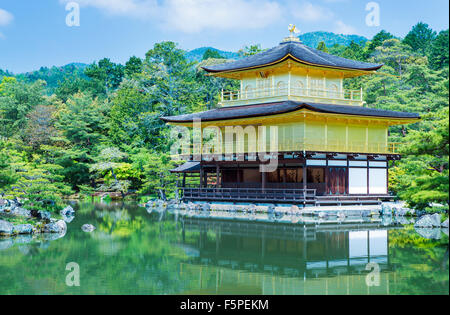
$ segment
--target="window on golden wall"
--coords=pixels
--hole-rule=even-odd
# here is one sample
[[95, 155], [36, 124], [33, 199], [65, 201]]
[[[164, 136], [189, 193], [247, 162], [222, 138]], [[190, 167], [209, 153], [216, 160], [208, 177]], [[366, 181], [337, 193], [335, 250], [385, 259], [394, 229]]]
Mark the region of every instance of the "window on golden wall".
[[253, 90], [252, 86], [249, 85], [245, 88], [244, 93], [244, 99], [252, 99], [253, 97]]
[[277, 88], [277, 95], [283, 95], [287, 94], [287, 92], [286, 83], [284, 81], [280, 81], [279, 83], [278, 81]]
[[270, 94], [271, 85], [272, 82], [270, 77], [266, 78], [262, 78], [257, 80], [257, 87], [258, 91], [257, 96], [269, 96]]
[[315, 96], [319, 96], [319, 94], [322, 90], [323, 92], [323, 80], [321, 79], [311, 79], [310, 81], [311, 95]]
[[294, 86], [295, 94], [300, 95], [305, 95], [304, 83], [302, 81], [298, 80], [295, 84]]
[[337, 98], [338, 97], [338, 93], [339, 91], [338, 86], [335, 84], [331, 84], [329, 88], [329, 97], [333, 98]]

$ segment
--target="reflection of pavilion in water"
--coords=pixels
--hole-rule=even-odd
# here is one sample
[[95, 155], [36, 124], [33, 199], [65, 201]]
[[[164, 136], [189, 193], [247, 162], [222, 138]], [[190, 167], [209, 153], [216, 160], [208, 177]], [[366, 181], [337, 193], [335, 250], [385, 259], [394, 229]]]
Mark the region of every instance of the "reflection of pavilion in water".
[[[183, 266], [184, 270], [198, 268], [200, 279], [204, 270], [212, 267], [226, 275], [219, 280], [228, 281], [230, 286], [236, 288], [241, 284], [245, 286], [251, 284], [263, 294], [389, 294], [389, 279], [392, 268], [389, 261], [389, 236], [387, 228], [371, 223], [361, 224], [357, 227], [333, 226], [320, 226], [309, 228], [301, 226], [214, 221], [189, 218], [183, 218], [183, 237], [184, 245], [195, 249], [195, 253], [189, 263]], [[366, 276], [373, 268], [366, 270], [367, 263], [377, 263], [380, 268], [380, 286], [371, 287], [366, 286]], [[191, 237], [186, 238], [186, 231]]]

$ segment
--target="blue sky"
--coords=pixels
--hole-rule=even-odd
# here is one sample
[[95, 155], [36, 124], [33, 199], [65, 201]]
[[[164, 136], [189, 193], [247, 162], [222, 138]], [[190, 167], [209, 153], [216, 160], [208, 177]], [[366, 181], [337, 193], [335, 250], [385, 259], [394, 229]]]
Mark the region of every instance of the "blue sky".
[[[438, 31], [448, 28], [449, 18], [449, 6], [447, 0], [377, 0], [380, 10], [380, 26], [366, 26], [366, 6], [370, 1], [356, 0], [88, 0], [0, 0], [0, 69], [7, 69], [15, 73], [35, 70], [42, 66], [64, 65], [73, 62], [89, 63], [107, 57], [116, 62], [125, 62], [132, 54], [141, 57], [157, 42], [167, 40], [178, 42], [181, 48], [188, 50], [204, 46], [212, 46], [223, 50], [236, 51], [246, 45], [258, 43], [266, 48], [276, 46], [287, 33], [287, 25], [294, 22], [302, 32], [317, 31], [321, 30], [349, 34], [359, 34], [370, 38], [380, 30], [385, 29], [397, 36], [405, 36], [414, 24], [420, 21], [427, 23], [434, 29]], [[80, 26], [70, 27], [66, 25], [66, 6], [68, 2], [77, 2], [80, 7]]]

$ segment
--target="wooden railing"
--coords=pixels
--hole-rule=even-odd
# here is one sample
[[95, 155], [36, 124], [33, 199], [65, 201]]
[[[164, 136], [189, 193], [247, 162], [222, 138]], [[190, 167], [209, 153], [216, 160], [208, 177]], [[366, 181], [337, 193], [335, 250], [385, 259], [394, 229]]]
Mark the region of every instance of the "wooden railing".
[[[319, 141], [314, 143], [310, 142], [293, 141], [278, 142], [278, 153], [287, 152], [309, 151], [324, 152], [356, 153], [387, 154], [399, 154], [399, 150], [401, 143], [388, 142], [387, 144], [383, 143], [371, 143], [367, 144], [364, 142], [360, 142], [330, 141], [326, 143]], [[223, 142], [222, 145], [222, 155], [233, 154], [237, 154], [256, 153], [254, 152], [249, 152], [249, 146], [247, 142], [234, 141], [233, 143]], [[272, 149], [270, 145], [266, 145], [266, 150]], [[191, 155], [193, 151], [193, 145], [190, 145]], [[208, 155], [208, 152], [203, 152], [202, 148], [203, 155]], [[209, 153], [213, 155], [213, 150]], [[211, 142], [209, 147], [211, 148]]]
[[285, 88], [273, 88], [253, 89], [249, 91], [222, 91], [221, 98], [223, 105], [232, 105], [237, 102], [242, 101], [248, 101], [265, 99], [269, 98], [286, 97], [301, 97], [313, 99], [323, 99], [331, 102], [336, 101], [341, 104], [343, 100], [344, 104], [363, 103], [363, 90], [345, 90], [339, 91], [327, 89], [311, 89], [291, 87], [291, 88], [283, 87]]
[[273, 202], [294, 201], [299, 202], [310, 201], [314, 201], [316, 197], [316, 189], [292, 189], [286, 188], [282, 189], [264, 188], [199, 188], [183, 187], [180, 188], [184, 200], [207, 200], [214, 201], [212, 200], [223, 201], [244, 201]]

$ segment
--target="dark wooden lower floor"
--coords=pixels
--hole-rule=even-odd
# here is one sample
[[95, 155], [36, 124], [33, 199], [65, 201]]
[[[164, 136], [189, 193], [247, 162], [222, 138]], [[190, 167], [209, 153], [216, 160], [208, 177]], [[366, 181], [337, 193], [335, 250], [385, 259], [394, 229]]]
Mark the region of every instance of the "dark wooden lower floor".
[[244, 188], [199, 188], [185, 187], [180, 189], [180, 195], [184, 202], [194, 201], [223, 202], [240, 203], [244, 202], [253, 203], [268, 203], [291, 204], [321, 206], [332, 206], [337, 205], [341, 206], [350, 205], [376, 205], [386, 200], [390, 200], [392, 197], [388, 195], [347, 195], [325, 196], [316, 196], [316, 189], [298, 189]]
[[273, 171], [263, 171], [262, 162], [243, 161], [199, 162], [189, 162], [173, 171], [180, 174], [179, 187], [182, 187], [180, 195], [185, 201], [218, 201], [264, 203], [289, 203], [309, 205], [340, 205], [363, 204], [376, 204], [391, 198], [388, 193], [388, 166], [389, 156], [378, 156], [341, 154], [331, 153], [315, 153], [307, 154], [302, 157], [285, 158], [278, 161]]

